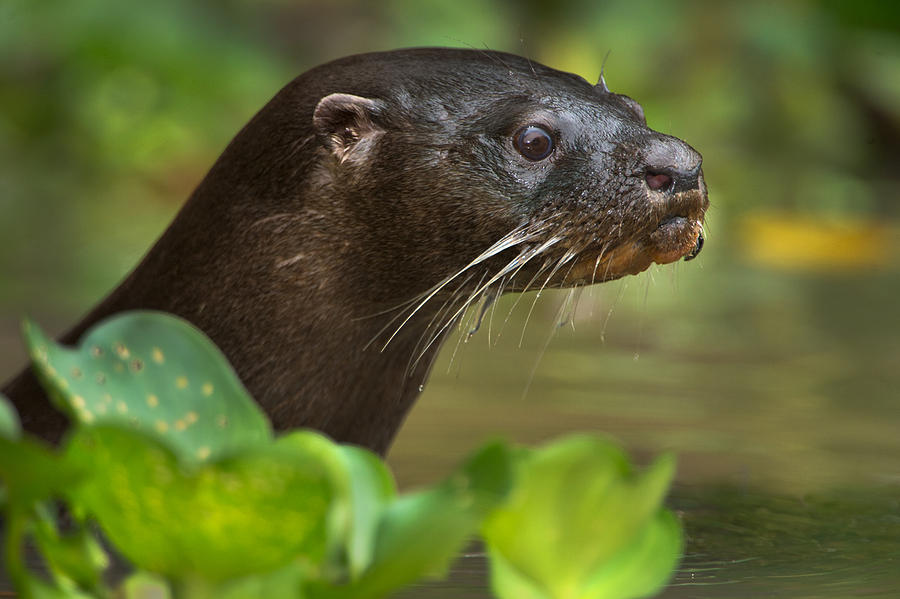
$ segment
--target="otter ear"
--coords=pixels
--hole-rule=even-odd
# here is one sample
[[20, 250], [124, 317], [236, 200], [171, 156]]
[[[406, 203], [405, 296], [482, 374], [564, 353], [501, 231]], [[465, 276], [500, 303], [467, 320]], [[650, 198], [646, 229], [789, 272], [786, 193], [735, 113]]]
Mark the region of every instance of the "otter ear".
[[383, 130], [374, 123], [374, 118], [381, 106], [380, 101], [348, 94], [334, 93], [322, 98], [316, 106], [313, 117], [313, 124], [319, 140], [341, 160], [361, 141]]

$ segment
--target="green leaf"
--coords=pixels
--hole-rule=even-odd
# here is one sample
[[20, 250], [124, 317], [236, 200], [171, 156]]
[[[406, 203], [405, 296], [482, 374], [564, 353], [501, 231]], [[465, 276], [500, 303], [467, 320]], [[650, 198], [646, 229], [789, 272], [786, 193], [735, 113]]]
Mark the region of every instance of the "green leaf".
[[444, 575], [455, 557], [470, 536], [476, 532], [486, 514], [505, 498], [511, 484], [512, 457], [508, 448], [502, 443], [493, 443], [481, 450], [456, 473], [433, 489], [402, 497], [391, 504], [385, 512], [378, 531], [374, 561], [356, 582], [344, 586], [324, 585], [309, 585], [308, 596], [317, 599], [365, 599], [382, 597], [423, 577]]
[[42, 504], [36, 507], [36, 519], [34, 529], [34, 538], [51, 573], [60, 587], [93, 590], [100, 589], [102, 573], [109, 564], [108, 556], [96, 538], [84, 523], [79, 522], [75, 529], [64, 534], [59, 533], [55, 518], [51, 513], [54, 509]]
[[6, 397], [0, 394], [0, 437], [12, 440], [18, 439], [21, 433], [21, 426], [15, 409]]
[[125, 599], [171, 599], [172, 595], [167, 582], [162, 578], [146, 572], [138, 571], [127, 578], [121, 586], [121, 596]]
[[377, 530], [386, 507], [396, 496], [396, 487], [390, 471], [378, 456], [363, 448], [335, 443], [320, 433], [306, 430], [292, 433], [282, 438], [281, 442], [315, 454], [328, 465], [336, 490], [329, 525], [332, 555], [330, 569], [326, 576], [335, 579], [357, 578], [371, 563], [374, 555]]
[[309, 573], [302, 568], [293, 563], [279, 570], [261, 575], [251, 576], [234, 581], [224, 583], [206, 591], [205, 595], [213, 599], [303, 599], [302, 586]]
[[172, 451], [153, 436], [111, 424], [77, 429], [65, 452], [71, 462], [92, 469], [93, 476], [67, 493], [71, 503], [95, 518], [115, 547], [137, 567], [178, 580], [200, 578], [213, 582], [274, 570], [297, 558], [312, 566], [320, 564], [326, 556], [328, 518], [334, 491], [329, 468], [313, 453], [300, 449], [289, 440], [246, 449], [239, 455], [224, 458], [192, 468], [184, 468]]
[[[47, 521], [41, 502], [59, 495], [78, 481], [81, 475], [80, 470], [67, 464], [55, 453], [41, 443], [21, 436], [15, 412], [4, 397], [0, 396], [0, 420], [4, 420], [4, 432], [0, 434], [0, 476], [4, 526], [4, 569], [22, 596], [49, 599], [59, 597], [87, 597], [77, 589], [81, 581], [97, 581], [91, 570], [95, 563], [75, 564], [68, 559], [73, 553], [67, 539], [50, 538], [52, 524]], [[35, 528], [42, 551], [50, 551], [48, 563], [57, 580], [52, 585], [32, 575], [26, 568], [23, 552], [26, 539]]]
[[266, 417], [248, 394], [223, 355], [204, 334], [185, 321], [170, 315], [156, 312], [129, 312], [116, 315], [90, 330], [77, 348], [69, 349], [54, 343], [34, 323], [24, 322], [24, 336], [38, 377], [58, 407], [82, 424], [114, 422], [127, 424], [156, 437], [175, 451], [181, 460], [192, 463], [215, 458], [237, 449], [271, 439], [271, 429]]
[[4, 512], [4, 547], [3, 558], [5, 571], [20, 596], [35, 599], [91, 599], [91, 596], [77, 588], [75, 584], [60, 585], [58, 580], [51, 584], [34, 575], [27, 569], [23, 556], [23, 547], [31, 525], [33, 510], [18, 504], [9, 504]]
[[66, 464], [60, 457], [40, 442], [24, 437], [15, 441], [0, 436], [0, 479], [6, 487], [7, 501], [27, 508], [41, 500], [47, 499], [71, 487], [82, 475], [81, 469], [70, 464]]
[[646, 597], [655, 593], [667, 582], [681, 557], [683, 549], [683, 541], [681, 524], [669, 510], [660, 509], [638, 537], [614, 559], [609, 560], [605, 567], [596, 572], [587, 587], [584, 597], [597, 598], [615, 597], [628, 598]]
[[[674, 472], [674, 460], [664, 455], [643, 473], [634, 472], [622, 450], [606, 440], [579, 435], [524, 455], [518, 469], [517, 484], [509, 500], [488, 518], [483, 529], [492, 563], [492, 587], [500, 598], [595, 599], [623, 599], [636, 596], [635, 591], [656, 590], [668, 577], [677, 560], [680, 543], [680, 528], [672, 537], [671, 526], [659, 524], [661, 504]], [[638, 580], [619, 576], [634, 564], [651, 569], [638, 572]]]

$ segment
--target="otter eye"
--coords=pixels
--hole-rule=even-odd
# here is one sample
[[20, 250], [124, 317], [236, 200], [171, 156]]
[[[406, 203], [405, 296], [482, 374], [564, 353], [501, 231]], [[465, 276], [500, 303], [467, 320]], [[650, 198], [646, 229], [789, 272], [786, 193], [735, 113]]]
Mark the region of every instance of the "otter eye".
[[552, 152], [554, 148], [554, 144], [552, 138], [549, 133], [540, 127], [532, 125], [521, 128], [515, 135], [514, 140], [514, 145], [521, 155], [527, 159], [533, 161], [538, 161], [547, 158]]

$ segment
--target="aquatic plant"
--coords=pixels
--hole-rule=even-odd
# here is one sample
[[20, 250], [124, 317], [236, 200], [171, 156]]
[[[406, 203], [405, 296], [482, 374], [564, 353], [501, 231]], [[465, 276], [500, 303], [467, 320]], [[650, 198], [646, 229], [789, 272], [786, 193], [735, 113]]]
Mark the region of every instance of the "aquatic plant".
[[[25, 337], [36, 373], [56, 406], [70, 417], [74, 425], [58, 450], [22, 433], [14, 409], [0, 396], [0, 465], [5, 523], [5, 568], [20, 593], [28, 597], [170, 597], [205, 598], [292, 597], [310, 599], [379, 598], [425, 577], [444, 575], [461, 548], [479, 533], [488, 549], [493, 592], [503, 599], [623, 599], [652, 595], [667, 581], [681, 554], [681, 527], [661, 504], [674, 472], [674, 460], [665, 455], [643, 472], [635, 471], [620, 448], [600, 437], [578, 435], [533, 450], [495, 441], [485, 445], [442, 482], [418, 492], [400, 494], [387, 467], [373, 452], [337, 443], [316, 432], [301, 429], [277, 436], [218, 349], [200, 331], [176, 317], [151, 311], [120, 314], [90, 330], [77, 348], [65, 348], [50, 340], [34, 323], [25, 322]], [[96, 535], [102, 534], [135, 570], [117, 589], [111, 589], [103, 576], [110, 562]], [[22, 554], [28, 541], [35, 543], [46, 566], [46, 575], [30, 570]], [[66, 506], [68, 525], [58, 524], [54, 500]]]

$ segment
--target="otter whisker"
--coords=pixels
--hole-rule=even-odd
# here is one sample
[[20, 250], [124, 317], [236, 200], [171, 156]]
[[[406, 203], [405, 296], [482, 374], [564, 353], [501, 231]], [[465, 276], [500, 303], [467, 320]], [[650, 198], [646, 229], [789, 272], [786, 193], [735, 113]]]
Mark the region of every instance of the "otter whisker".
[[473, 293], [464, 305], [454, 316], [454, 318], [470, 304], [483, 290], [511, 272], [513, 273], [511, 279], [529, 261], [534, 257], [538, 255], [557, 242], [562, 238], [553, 237], [537, 248], [521, 253], [504, 267], [480, 288]]
[[595, 261], [595, 265], [592, 273], [591, 282], [592, 287], [595, 284], [597, 271], [604, 256], [606, 252], [610, 247], [611, 243], [605, 243], [601, 249]]
[[[432, 345], [441, 338], [454, 322], [459, 322], [461, 331], [465, 328], [461, 315], [471, 305], [473, 298], [464, 293], [460, 292], [453, 295], [453, 306], [448, 310], [442, 310], [440, 321], [444, 323], [437, 331], [430, 335], [428, 343], [420, 350], [418, 345], [414, 352], [415, 358], [412, 362], [412, 367], [414, 368]], [[458, 337], [448, 368], [452, 367], [453, 362], [461, 343], [469, 338], [462, 331]], [[445, 320], [444, 316], [458, 304], [462, 298], [462, 306], [460, 310], [456, 310], [453, 315]], [[488, 272], [485, 272], [476, 287], [480, 286]], [[484, 293], [479, 297], [484, 298]]]
[[518, 294], [517, 298], [508, 312], [501, 327], [501, 331], [497, 333], [499, 337], [521, 300], [525, 297], [524, 293], [530, 290], [535, 281], [549, 268], [552, 263], [552, 260], [546, 260], [534, 274], [522, 290], [522, 293]]
[[615, 308], [616, 308], [624, 294], [624, 291], [627, 286], [627, 282], [623, 281], [619, 286], [615, 296], [612, 301], [606, 315], [601, 328], [600, 335], [601, 342], [605, 344], [605, 333]]
[[571, 310], [574, 300], [574, 294], [578, 286], [576, 286], [568, 289], [562, 301], [560, 302], [561, 306], [557, 313], [557, 318], [553, 325], [555, 329], [560, 329], [572, 321], [572, 314]]
[[[406, 317], [382, 346], [381, 351], [384, 351], [403, 326], [433, 297], [443, 289], [446, 285], [466, 271], [505, 250], [530, 240], [534, 238], [542, 232], [543, 228], [542, 224], [532, 231], [527, 230], [528, 222], [518, 227], [502, 238], [457, 272], [447, 278], [425, 293], [425, 297], [418, 304]], [[385, 328], [391, 325], [396, 319], [395, 317]], [[377, 337], [384, 331], [379, 331]]]
[[521, 348], [529, 321], [538, 300], [549, 282], [561, 266], [575, 258], [581, 252], [579, 250], [568, 249], [557, 262], [548, 275], [541, 286], [536, 293], [534, 299], [524, 322], [519, 342], [519, 347]]
[[[447, 372], [449, 373], [455, 361], [461, 345], [465, 342], [467, 343], [469, 339], [474, 332], [471, 326], [467, 326], [470, 330], [466, 333], [465, 330], [466, 326], [461, 322], [460, 326], [461, 330], [460, 334], [459, 334], [448, 364], [448, 368]], [[486, 290], [481, 296], [480, 302], [482, 303], [482, 306], [479, 310], [483, 316], [484, 305], [487, 292]], [[471, 322], [473, 318], [469, 318], [469, 322]], [[480, 316], [479, 318], [479, 324], [480, 322]]]
[[[551, 341], [556, 334], [558, 329], [556, 327], [552, 327], [550, 333], [545, 340], [529, 374], [528, 380], [523, 390], [521, 398], [523, 400], [526, 398], [535, 377], [538, 368], [542, 360]], [[556, 319], [559, 319], [563, 306], [557, 311]]]
[[[407, 316], [394, 332], [381, 349], [382, 352], [394, 337], [411, 318], [415, 313], [448, 284], [467, 270], [494, 254], [487, 254], [503, 243], [502, 249], [495, 251], [501, 251], [525, 241], [525, 238], [519, 239], [511, 243], [509, 239], [513, 234], [522, 232], [517, 229], [503, 238], [466, 266], [428, 290], [392, 308], [377, 313], [371, 316], [382, 315], [396, 310], [400, 310], [413, 304], [420, 302]], [[384, 325], [371, 340], [364, 346], [365, 350], [392, 325], [403, 316], [402, 311]]]
[[[439, 339], [446, 329], [459, 318], [472, 303], [477, 298], [499, 280], [506, 280], [506, 275], [512, 274], [508, 280], [512, 279], [530, 260], [562, 239], [558, 237], [552, 237], [538, 247], [524, 250], [504, 266], [485, 283], [476, 286], [476, 291], [471, 294], [445, 323], [416, 359], [416, 363], [435, 340]], [[542, 228], [545, 223], [541, 223]]]
[[496, 292], [495, 300], [491, 302], [491, 306], [487, 337], [489, 346], [490, 346], [492, 337], [494, 315], [496, 310], [497, 302], [504, 292], [506, 284], [508, 283], [510, 279], [504, 276], [501, 280]]
[[530, 260], [535, 256], [538, 255], [547, 248], [559, 241], [559, 238], [552, 238], [537, 248], [520, 253], [497, 273], [470, 295], [469, 299], [465, 302], [463, 307], [459, 309], [453, 318], [459, 315], [476, 298], [488, 287], [508, 274], [513, 273], [512, 277]]
[[476, 286], [476, 291], [471, 294], [445, 323], [438, 332], [426, 346], [416, 359], [416, 363], [435, 340], [441, 337], [445, 330], [454, 323], [457, 319], [472, 303], [477, 298], [487, 289], [496, 282], [508, 274], [513, 271], [518, 271], [529, 260], [543, 247], [550, 246], [546, 243], [536, 250], [525, 250], [515, 257], [503, 267], [485, 283]]
[[[568, 319], [574, 331], [574, 321], [575, 313], [583, 288], [583, 284], [575, 283], [567, 297], [566, 302], [572, 301], [573, 303]], [[572, 270], [575, 266], [576, 262], [572, 261], [567, 272], [562, 279], [564, 281], [568, 280]], [[580, 249], [575, 251], [575, 255], [582, 253], [588, 245], [584, 245]], [[556, 326], [561, 327], [565, 325], [565, 322], [559, 322]]]
[[[440, 323], [444, 323], [444, 318], [447, 313], [454, 308], [458, 301], [466, 296], [464, 289], [475, 273], [469, 273], [466, 277], [453, 291], [450, 295], [435, 312], [420, 336], [407, 365], [407, 370], [410, 375], [415, 368], [420, 358], [441, 334]], [[485, 274], [482, 274], [479, 284], [484, 278]]]
[[573, 289], [573, 305], [572, 305], [570, 321], [573, 331], [575, 328], [575, 320], [578, 314], [578, 311], [585, 287], [584, 285], [576, 285]]

